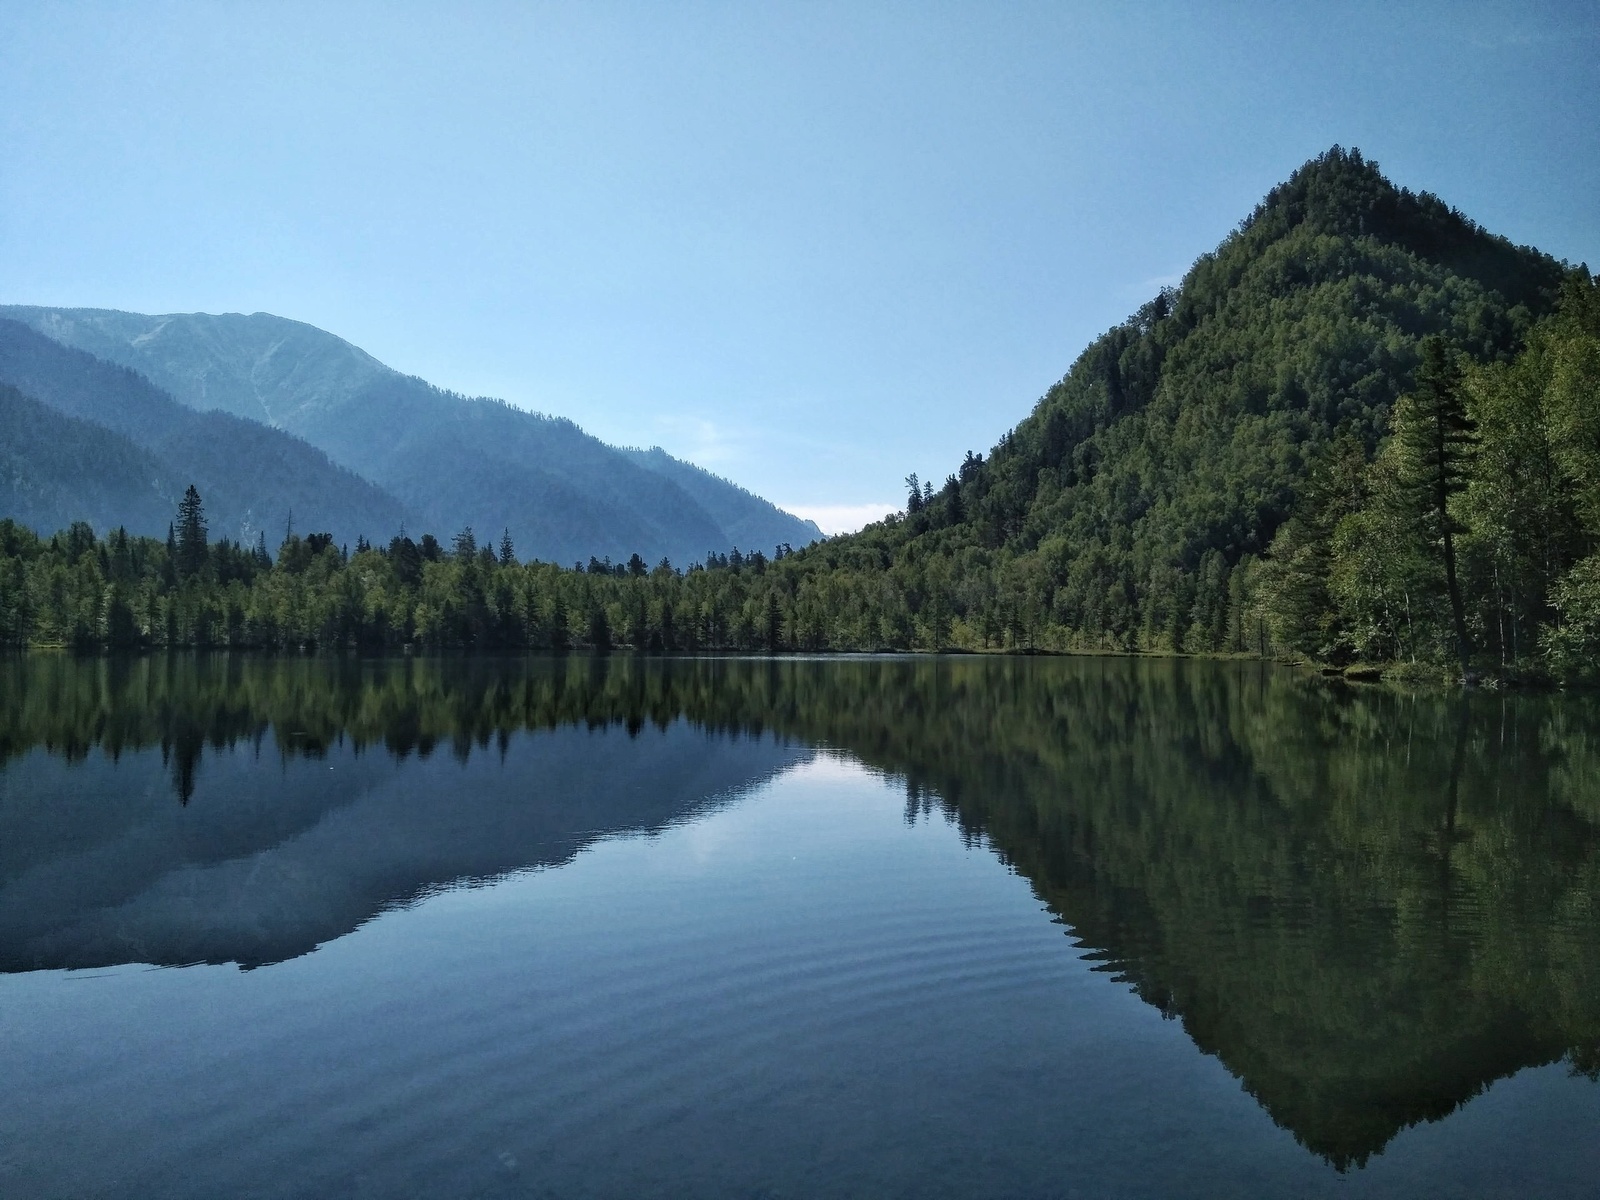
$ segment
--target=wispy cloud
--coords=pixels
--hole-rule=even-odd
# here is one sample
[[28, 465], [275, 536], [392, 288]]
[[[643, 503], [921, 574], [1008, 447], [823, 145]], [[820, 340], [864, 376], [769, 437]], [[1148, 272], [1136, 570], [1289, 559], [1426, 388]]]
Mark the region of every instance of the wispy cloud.
[[801, 518], [813, 521], [828, 535], [854, 532], [896, 510], [900, 507], [895, 501], [886, 502], [851, 505], [823, 505], [779, 504], [781, 508]]
[[745, 439], [708, 419], [687, 415], [660, 415], [654, 422], [661, 432], [660, 440], [677, 456], [704, 467], [712, 467], [742, 461], [746, 455]]
[[702, 417], [674, 413], [655, 417], [656, 441], [672, 454], [707, 470], [716, 470], [740, 464], [750, 458], [749, 437], [740, 430], [733, 430]]
[[1164, 288], [1177, 288], [1182, 282], [1187, 271], [1177, 271], [1172, 273], [1157, 275], [1138, 281], [1125, 282], [1118, 286], [1117, 294], [1121, 299], [1136, 300], [1141, 303], [1151, 299]]

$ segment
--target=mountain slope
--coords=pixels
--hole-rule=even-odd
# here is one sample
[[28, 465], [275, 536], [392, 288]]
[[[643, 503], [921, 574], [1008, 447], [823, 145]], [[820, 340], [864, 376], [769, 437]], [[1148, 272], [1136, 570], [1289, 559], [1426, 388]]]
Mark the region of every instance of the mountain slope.
[[[913, 620], [966, 621], [966, 637], [1074, 645], [1207, 649], [1240, 644], [1237, 565], [1262, 553], [1341, 438], [1371, 457], [1397, 398], [1410, 387], [1422, 337], [1438, 332], [1473, 361], [1506, 360], [1554, 302], [1565, 268], [1547, 256], [1491, 235], [1434, 197], [1397, 188], [1357, 152], [1336, 148], [1298, 169], [1216, 251], [1201, 256], [1177, 290], [1164, 291], [1124, 324], [1099, 337], [986, 459], [973, 454], [927, 502], [911, 502], [906, 515], [816, 548], [796, 569], [866, 570], [886, 561], [913, 575], [906, 592]], [[922, 597], [960, 583], [943, 612], [923, 613]]]
[[639, 552], [653, 561], [665, 555], [680, 563], [737, 545], [769, 550], [780, 542], [803, 545], [821, 536], [817, 527], [677, 460], [644, 462], [586, 435], [575, 425], [488, 400], [465, 398], [394, 371], [352, 345], [311, 326], [266, 314], [146, 316], [112, 311], [8, 306], [0, 310], [54, 339], [139, 371], [194, 409], [215, 409], [285, 428], [401, 498], [424, 527], [444, 534], [470, 524], [482, 540], [509, 528], [521, 554], [562, 562]]
[[[687, 493], [718, 522], [733, 546], [764, 551], [773, 541], [775, 506], [741, 487], [695, 465], [675, 458], [658, 446], [645, 450], [632, 449], [624, 451], [634, 462], [671, 481]], [[792, 518], [800, 539], [778, 538], [795, 546], [807, 544], [821, 535], [813, 522]]]
[[55, 531], [81, 519], [102, 533], [121, 525], [149, 534], [164, 530], [175, 509], [177, 499], [163, 463], [128, 438], [102, 426], [63, 414], [0, 382], [0, 514], [41, 531]]
[[[5, 512], [47, 533], [82, 518], [102, 530], [120, 524], [139, 534], [163, 535], [185, 487], [194, 482], [204, 498], [214, 534], [252, 542], [259, 530], [270, 529], [269, 543], [274, 549], [292, 510], [298, 527], [331, 531], [339, 542], [354, 542], [358, 534], [378, 538], [392, 534], [407, 518], [402, 504], [375, 486], [330, 462], [325, 454], [288, 433], [220, 412], [196, 412], [180, 404], [137, 373], [64, 346], [18, 322], [0, 319], [0, 380], [72, 421], [53, 425], [49, 445], [12, 456], [33, 466], [39, 481], [53, 480], [52, 500]], [[36, 417], [27, 423], [43, 437], [43, 426]]]

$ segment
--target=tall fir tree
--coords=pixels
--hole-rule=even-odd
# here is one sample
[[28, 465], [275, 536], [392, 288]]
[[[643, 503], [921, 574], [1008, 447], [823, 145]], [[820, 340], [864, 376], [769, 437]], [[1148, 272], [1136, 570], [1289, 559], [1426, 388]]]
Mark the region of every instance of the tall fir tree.
[[1396, 409], [1396, 433], [1408, 453], [1407, 481], [1417, 498], [1419, 511], [1440, 547], [1458, 654], [1464, 674], [1470, 663], [1472, 647], [1458, 575], [1454, 536], [1466, 530], [1451, 512], [1450, 500], [1467, 488], [1471, 459], [1476, 443], [1476, 427], [1465, 407], [1461, 367], [1438, 334], [1424, 339], [1415, 389]]
[[174, 523], [169, 522], [165, 548], [166, 554], [164, 562], [163, 581], [169, 587], [176, 583], [178, 576], [178, 557]]
[[207, 554], [207, 527], [202, 500], [195, 486], [190, 484], [179, 504], [176, 525], [176, 566], [180, 577], [191, 578], [203, 572]]

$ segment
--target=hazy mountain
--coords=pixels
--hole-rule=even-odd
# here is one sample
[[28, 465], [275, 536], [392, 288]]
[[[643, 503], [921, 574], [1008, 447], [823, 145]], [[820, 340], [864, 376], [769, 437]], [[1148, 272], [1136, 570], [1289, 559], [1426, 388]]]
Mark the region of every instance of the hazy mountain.
[[786, 538], [773, 539], [773, 506], [767, 501], [723, 478], [692, 464], [675, 458], [658, 446], [645, 450], [631, 449], [624, 452], [635, 462], [671, 481], [691, 497], [718, 522], [732, 545], [746, 550], [757, 549], [765, 551], [784, 540], [796, 549], [820, 536], [820, 531], [813, 522], [790, 518], [803, 531], [801, 540]]
[[298, 528], [330, 531], [338, 541], [353, 542], [359, 533], [380, 536], [398, 528], [407, 516], [400, 502], [291, 434], [221, 412], [198, 413], [180, 404], [136, 372], [62, 345], [15, 321], [0, 319], [0, 382], [18, 389], [3, 400], [8, 436], [4, 450], [7, 496], [4, 513], [47, 533], [84, 519], [101, 531], [123, 524], [133, 533], [163, 535], [186, 486], [193, 482], [204, 496], [213, 534], [248, 541], [264, 528], [274, 550], [292, 509]]
[[658, 451], [628, 452], [606, 445], [569, 422], [523, 411], [495, 400], [466, 398], [396, 372], [352, 345], [315, 327], [267, 314], [149, 316], [103, 310], [6, 306], [0, 310], [55, 340], [138, 371], [193, 409], [214, 409], [277, 426], [304, 439], [399, 498], [422, 527], [445, 535], [469, 523], [484, 541], [509, 528], [522, 556], [569, 562], [595, 555], [623, 558], [635, 551], [654, 561], [666, 555], [681, 563], [734, 546], [769, 551], [780, 542], [800, 546], [820, 537], [820, 530], [738, 487]]
[[164, 530], [177, 504], [163, 462], [122, 435], [90, 422], [67, 416], [0, 383], [0, 514], [40, 530], [54, 530], [83, 519], [102, 532], [121, 524], [149, 534]]

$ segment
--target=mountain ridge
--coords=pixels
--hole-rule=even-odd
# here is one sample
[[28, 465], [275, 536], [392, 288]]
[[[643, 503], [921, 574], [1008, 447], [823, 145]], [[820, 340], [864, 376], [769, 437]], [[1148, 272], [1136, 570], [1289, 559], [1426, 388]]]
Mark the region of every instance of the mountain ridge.
[[[48, 454], [36, 441], [25, 456], [40, 483], [57, 497], [52, 504], [30, 510], [30, 524], [52, 523], [59, 529], [80, 518], [103, 531], [120, 524], [137, 534], [162, 535], [186, 486], [194, 483], [205, 496], [214, 534], [249, 543], [297, 510], [301, 522], [329, 531], [340, 543], [398, 528], [406, 520], [406, 507], [378, 487], [330, 461], [320, 450], [286, 432], [219, 411], [198, 412], [181, 405], [137, 372], [61, 344], [19, 322], [0, 318], [0, 380], [74, 424], [54, 424]], [[122, 515], [108, 496], [90, 505], [80, 498], [99, 492], [107, 454], [126, 459], [135, 447], [154, 492], [165, 499], [165, 512], [151, 509], [144, 489], [133, 489]], [[112, 443], [87, 437], [83, 423], [126, 441], [130, 450], [112, 451]]]
[[[520, 553], [562, 563], [638, 553], [653, 562], [664, 556], [682, 564], [739, 544], [768, 550], [781, 543], [805, 544], [822, 536], [818, 527], [681, 460], [636, 456], [593, 438], [568, 419], [530, 412], [500, 400], [462, 396], [392, 369], [358, 347], [315, 326], [270, 314], [136, 314], [116, 310], [0, 305], [0, 316], [19, 321], [52, 340], [138, 372], [191, 410], [216, 410], [285, 430], [396, 498], [413, 525], [446, 535], [466, 525], [487, 541], [508, 528]], [[393, 530], [373, 529], [367, 536], [386, 538]]]
[[[333, 563], [311, 584], [276, 569], [255, 573], [227, 634], [231, 644], [291, 644], [750, 650], [986, 649], [1288, 655], [1343, 667], [1524, 680], [1594, 680], [1600, 653], [1600, 439], [1594, 400], [1600, 375], [1600, 288], [1588, 272], [1490, 234], [1436, 198], [1397, 188], [1357, 152], [1336, 148], [1303, 166], [1183, 279], [1085, 348], [1067, 373], [986, 456], [970, 453], [939, 489], [918, 484], [902, 512], [863, 530], [776, 556], [720, 555], [679, 575], [637, 563], [580, 573], [457, 552], [420, 576], [415, 548]], [[2, 613], [9, 640], [93, 640], [93, 623], [65, 611]], [[119, 631], [158, 644], [209, 644], [219, 626], [203, 620]], [[14, 538], [12, 573], [48, 572], [74, 549]], [[498, 433], [505, 405], [455, 409]], [[280, 594], [310, 587], [320, 608], [285, 609]], [[146, 573], [150, 612], [163, 603], [162, 581]], [[646, 450], [627, 478], [648, 477]]]
[[[1397, 187], [1357, 151], [1336, 147], [1306, 163], [1269, 193], [1218, 247], [1199, 256], [1178, 287], [1165, 290], [1083, 350], [1069, 370], [985, 456], [973, 453], [938, 487], [908, 499], [905, 513], [810, 549], [794, 567], [823, 574], [889, 567], [909, 574], [907, 620], [933, 645], [949, 637], [959, 619], [963, 640], [1086, 648], [1226, 650], [1246, 647], [1243, 623], [1262, 615], [1270, 579], [1257, 573], [1274, 539], [1346, 437], [1370, 460], [1388, 434], [1395, 403], [1410, 390], [1424, 336], [1439, 334], [1469, 363], [1508, 363], [1552, 311], [1569, 268], [1549, 256], [1492, 234], [1436, 197]], [[959, 578], [983, 581], [931, 608], [921, 603]]]

